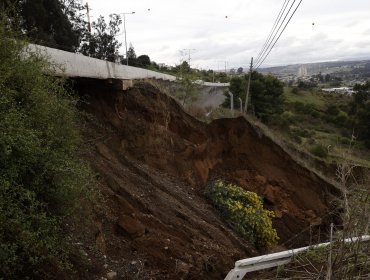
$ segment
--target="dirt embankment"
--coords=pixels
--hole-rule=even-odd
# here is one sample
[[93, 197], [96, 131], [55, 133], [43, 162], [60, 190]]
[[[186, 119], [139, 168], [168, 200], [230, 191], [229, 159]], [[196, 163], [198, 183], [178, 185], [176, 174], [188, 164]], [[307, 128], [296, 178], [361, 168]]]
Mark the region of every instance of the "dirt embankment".
[[284, 246], [299, 246], [306, 242], [320, 230], [324, 231], [327, 225], [328, 209], [336, 190], [329, 184], [298, 164], [276, 144], [243, 118], [217, 120], [208, 125], [200, 122], [185, 113], [176, 102], [153, 87], [145, 84], [140, 84], [126, 92], [109, 90], [104, 85], [81, 85], [79, 92], [87, 98], [83, 108], [97, 119], [90, 122], [86, 139], [95, 146], [89, 157], [92, 166], [100, 175], [108, 209], [99, 222], [100, 229], [96, 236], [97, 245], [110, 256], [117, 259], [141, 260], [156, 279], [171, 279], [183, 277], [187, 279], [222, 279], [236, 260], [257, 254], [253, 247], [230, 230], [218, 215], [204, 195], [203, 188], [208, 181], [217, 178], [222, 178], [236, 183], [263, 196], [267, 207], [275, 211], [277, 217], [274, 222]]

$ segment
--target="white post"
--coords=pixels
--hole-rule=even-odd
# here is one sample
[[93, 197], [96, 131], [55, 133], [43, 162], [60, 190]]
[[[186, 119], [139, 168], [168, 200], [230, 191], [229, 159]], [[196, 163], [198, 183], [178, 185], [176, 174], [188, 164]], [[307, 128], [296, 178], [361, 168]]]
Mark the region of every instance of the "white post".
[[242, 100], [239, 96], [240, 106], [240, 111], [243, 112], [243, 107]]
[[330, 280], [331, 279], [332, 269], [332, 248], [333, 232], [333, 223], [331, 223], [330, 228], [330, 243], [329, 248], [330, 248], [329, 252], [328, 261], [328, 267], [327, 271], [326, 280]]
[[125, 17], [125, 13], [123, 14], [124, 24], [124, 28], [125, 42], [126, 58], [126, 64], [128, 67], [128, 57], [127, 42], [126, 29], [126, 25], [125, 21], [126, 23]]
[[233, 95], [229, 90], [228, 93], [230, 96], [230, 107], [232, 114], [233, 117], [234, 115], [234, 102]]

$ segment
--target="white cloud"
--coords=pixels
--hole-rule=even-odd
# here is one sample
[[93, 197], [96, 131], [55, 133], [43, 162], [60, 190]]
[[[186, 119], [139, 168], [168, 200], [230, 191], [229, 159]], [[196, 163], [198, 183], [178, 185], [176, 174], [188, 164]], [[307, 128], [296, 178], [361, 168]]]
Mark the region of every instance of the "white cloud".
[[[217, 68], [221, 61], [227, 60], [232, 67], [247, 66], [251, 56], [256, 56], [262, 46], [281, 7], [283, 0], [204, 0], [200, 1], [192, 0], [147, 0], [133, 1], [111, 0], [88, 0], [95, 19], [100, 14], [107, 16], [111, 13], [118, 13], [135, 11], [137, 14], [127, 16], [127, 38], [134, 46], [137, 54], [148, 54], [152, 60], [169, 64], [179, 63], [182, 58], [179, 51], [186, 48], [196, 49], [192, 58], [192, 64], [204, 68], [208, 67]], [[265, 62], [268, 65], [333, 60], [345, 57], [358, 57], [370, 54], [370, 49], [367, 43], [370, 33], [369, 29], [370, 23], [370, 1], [360, 0], [305, 0], [300, 7], [278, 43]]]

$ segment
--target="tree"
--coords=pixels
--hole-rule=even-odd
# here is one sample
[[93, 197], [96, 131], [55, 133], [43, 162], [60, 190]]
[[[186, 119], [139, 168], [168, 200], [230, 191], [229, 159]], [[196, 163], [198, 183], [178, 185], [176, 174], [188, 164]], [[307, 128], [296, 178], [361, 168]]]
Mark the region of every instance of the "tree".
[[182, 105], [185, 106], [189, 101], [192, 102], [196, 100], [197, 98], [197, 93], [198, 85], [194, 84], [192, 79], [190, 78], [190, 74], [184, 74], [182, 78], [179, 83], [180, 86], [178, 92], [178, 98], [182, 101]]
[[355, 124], [359, 139], [364, 140], [366, 146], [370, 149], [370, 89], [370, 83], [369, 80], [366, 84], [362, 85], [357, 84], [353, 87], [355, 92], [353, 96], [352, 106], [351, 113], [354, 114]]
[[151, 63], [151, 61], [148, 55], [139, 55], [141, 56], [137, 57], [137, 66], [140, 67], [147, 68]]
[[183, 73], [190, 73], [191, 71], [191, 69], [189, 63], [187, 61], [183, 61], [181, 65], [180, 66], [180, 71]]
[[137, 58], [136, 53], [132, 44], [130, 44], [130, 46], [127, 52], [128, 64], [131, 66], [137, 66]]
[[87, 26], [87, 21], [85, 20], [86, 14], [83, 12], [86, 8], [86, 6], [82, 4], [82, 0], [58, 0], [60, 1], [62, 5], [62, 9], [63, 13], [67, 16], [72, 25], [74, 32], [77, 34], [79, 43], [80, 43], [82, 39], [88, 31]]
[[[9, 0], [5, 0], [3, 3], [3, 8], [7, 9], [15, 6], [18, 19], [16, 24], [23, 33], [35, 43], [47, 46], [61, 49], [69, 51], [75, 51], [79, 45], [79, 39], [78, 32], [74, 31], [74, 26], [70, 21], [67, 14], [65, 12], [65, 6], [58, 0], [37, 0], [27, 1], [17, 0], [13, 1]], [[69, 11], [72, 12], [72, 7]]]
[[268, 122], [274, 115], [282, 113], [284, 100], [283, 97], [283, 83], [279, 81], [276, 77], [269, 75], [265, 76], [255, 71], [252, 74], [250, 90], [251, 94], [251, 105], [253, 108], [256, 116], [264, 122]]
[[[241, 98], [244, 105], [245, 103], [245, 97], [247, 82], [247, 78], [248, 77], [245, 76], [241, 77], [233, 77], [230, 81], [229, 91], [233, 94], [234, 98], [234, 105], [235, 109], [240, 107], [240, 102], [239, 98]], [[223, 104], [222, 105], [223, 107], [230, 108], [230, 97], [228, 93], [225, 93], [226, 98]]]
[[120, 16], [116, 14], [111, 14], [109, 17], [109, 24], [106, 23], [104, 17], [100, 16], [97, 21], [92, 23], [93, 33], [86, 33], [80, 48], [79, 51], [85, 55], [114, 62], [118, 59], [118, 50], [121, 45], [116, 37], [120, 30], [119, 26], [123, 23]]
[[242, 74], [244, 69], [242, 68], [244, 67], [239, 67], [237, 70], [237, 74], [241, 75]]
[[[256, 116], [265, 122], [269, 121], [272, 116], [276, 114], [280, 114], [283, 110], [283, 84], [276, 78], [270, 75], [266, 76], [253, 71], [251, 79], [250, 92], [250, 107], [252, 107]], [[244, 75], [243, 77], [235, 77], [231, 79], [229, 89], [232, 94], [233, 92], [235, 106], [240, 106], [240, 97], [245, 105], [245, 101], [247, 84], [248, 75]], [[230, 96], [225, 92], [226, 99], [222, 105], [225, 107], [230, 107]]]

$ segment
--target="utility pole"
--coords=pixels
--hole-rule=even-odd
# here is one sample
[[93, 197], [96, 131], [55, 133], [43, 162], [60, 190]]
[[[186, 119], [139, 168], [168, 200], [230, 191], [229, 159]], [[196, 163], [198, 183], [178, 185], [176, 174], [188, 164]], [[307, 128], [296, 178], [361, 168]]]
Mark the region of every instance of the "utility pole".
[[245, 103], [245, 107], [244, 109], [245, 113], [247, 113], [248, 103], [250, 87], [252, 71], [253, 71], [253, 58], [252, 56], [251, 61], [249, 73], [248, 83], [247, 87]]
[[188, 52], [188, 62], [190, 68], [191, 58], [191, 52], [197, 50], [195, 49], [183, 49], [183, 51]]
[[88, 30], [91, 34], [91, 25], [90, 12], [88, 2], [86, 1], [87, 16], [88, 22]]

